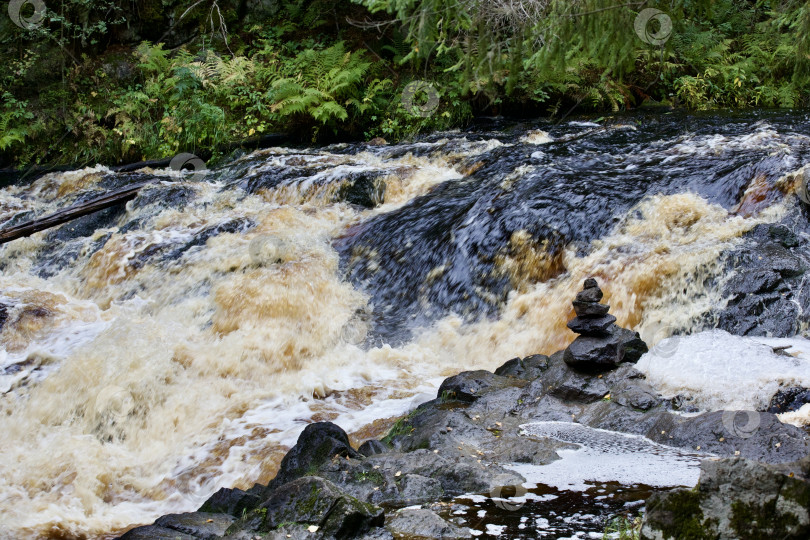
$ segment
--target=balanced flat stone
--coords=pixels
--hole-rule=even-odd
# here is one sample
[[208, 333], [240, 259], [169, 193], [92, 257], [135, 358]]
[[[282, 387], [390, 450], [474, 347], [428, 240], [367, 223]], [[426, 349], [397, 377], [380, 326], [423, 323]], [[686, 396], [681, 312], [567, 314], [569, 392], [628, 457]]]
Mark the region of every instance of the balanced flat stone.
[[599, 287], [590, 287], [584, 289], [576, 294], [576, 301], [597, 303], [603, 298], [603, 293]]
[[571, 303], [573, 304], [577, 317], [600, 317], [607, 314], [609, 310], [609, 305], [583, 301], [575, 301]]
[[567, 323], [568, 328], [581, 335], [588, 336], [606, 336], [610, 334], [611, 327], [617, 320], [615, 316], [607, 314], [601, 317], [595, 318], [588, 318], [576, 317]]

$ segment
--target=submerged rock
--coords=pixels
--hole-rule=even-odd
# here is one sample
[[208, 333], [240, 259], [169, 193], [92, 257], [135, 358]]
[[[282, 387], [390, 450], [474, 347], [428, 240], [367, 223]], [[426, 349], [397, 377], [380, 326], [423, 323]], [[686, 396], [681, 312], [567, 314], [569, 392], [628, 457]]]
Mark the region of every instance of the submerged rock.
[[375, 173], [352, 173], [341, 184], [335, 199], [337, 201], [343, 201], [361, 206], [367, 208], [372, 208], [381, 204], [384, 202], [387, 185], [384, 179], [380, 177]]
[[728, 540], [747, 538], [810, 539], [810, 456], [800, 461], [789, 465], [775, 466], [739, 458], [702, 461], [699, 485], [693, 489], [679, 489], [664, 493], [653, 494], [647, 502], [641, 534], [642, 539], [656, 540], [690, 538], [695, 539]]
[[772, 398], [766, 412], [777, 414], [788, 412], [796, 411], [806, 404], [810, 402], [810, 389], [801, 387], [794, 387], [780, 390]]

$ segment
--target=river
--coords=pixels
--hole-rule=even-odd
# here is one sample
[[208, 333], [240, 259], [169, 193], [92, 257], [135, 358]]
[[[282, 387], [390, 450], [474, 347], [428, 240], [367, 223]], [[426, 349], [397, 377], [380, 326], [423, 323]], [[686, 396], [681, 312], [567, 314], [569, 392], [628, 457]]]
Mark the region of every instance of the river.
[[389, 145], [347, 144], [308, 148], [270, 148], [246, 155], [199, 175], [161, 169], [118, 174], [103, 166], [48, 175], [0, 190], [0, 226], [16, 224], [135, 181], [156, 179], [131, 202], [0, 247], [0, 439], [0, 537], [100, 538], [166, 513], [193, 510], [221, 486], [246, 488], [272, 478], [282, 456], [308, 421], [332, 419], [352, 434], [354, 443], [384, 434], [392, 419], [435, 390], [443, 378], [466, 369], [493, 369], [512, 357], [558, 351], [576, 337], [564, 325], [574, 315], [570, 303], [586, 277], [597, 277], [619, 325], [638, 330], [650, 346], [675, 333], [694, 334], [714, 326], [724, 301], [727, 255], [756, 224], [782, 222], [807, 237], [807, 218], [797, 199], [795, 173], [810, 163], [810, 115], [762, 111], [740, 114], [637, 113], [604, 119], [570, 118], [559, 123], [482, 119], [467, 130], [433, 134], [413, 142]]

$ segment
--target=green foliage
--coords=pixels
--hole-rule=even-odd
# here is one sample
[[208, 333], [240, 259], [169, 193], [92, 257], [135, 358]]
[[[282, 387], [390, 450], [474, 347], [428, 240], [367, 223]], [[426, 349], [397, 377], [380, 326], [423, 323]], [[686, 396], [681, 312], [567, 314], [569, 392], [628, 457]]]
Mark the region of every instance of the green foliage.
[[396, 437], [404, 435], [410, 435], [415, 429], [409, 422], [415, 412], [413, 410], [410, 414], [396, 420], [389, 431], [381, 440], [384, 444], [390, 445], [393, 439]]
[[29, 132], [28, 123], [35, 116], [28, 109], [28, 103], [25, 101], [20, 101], [15, 98], [9, 92], [3, 92], [2, 96], [3, 102], [3, 108], [0, 112], [0, 150], [5, 150], [10, 147], [15, 143], [23, 143]]
[[336, 128], [339, 123], [347, 120], [352, 116], [359, 116], [379, 106], [379, 98], [392, 83], [389, 79], [366, 81], [372, 63], [364, 60], [362, 53], [346, 51], [344, 43], [340, 42], [323, 50], [306, 50], [297, 55], [291, 64], [297, 73], [297, 77], [287, 77], [278, 79], [273, 82], [268, 93], [269, 100], [273, 103], [270, 110], [282, 117], [293, 116], [310, 118], [321, 124]]
[[[477, 112], [542, 110], [559, 117], [576, 109], [621, 111], [649, 99], [700, 110], [723, 107], [800, 107], [810, 104], [810, 5], [801, 0], [697, 0], [688, 2], [585, 0], [279, 0], [246, 10], [244, 3], [222, 0], [141, 0], [131, 4], [100, 0], [69, 0], [52, 6], [41, 26], [27, 31], [0, 17], [0, 43], [7, 61], [0, 67], [0, 160], [5, 164], [52, 163], [76, 165], [97, 162], [111, 163], [166, 157], [185, 150], [218, 160], [232, 143], [280, 130], [308, 141], [379, 136], [393, 140], [464, 125]], [[440, 94], [440, 107], [425, 119], [405, 109], [401, 101], [402, 89], [415, 79], [429, 81]], [[672, 35], [661, 45], [649, 45], [633, 31], [639, 9], [658, 8], [671, 18]]]
[[641, 531], [642, 521], [642, 516], [637, 516], [631, 519], [629, 516], [620, 515], [612, 518], [608, 523], [603, 534], [603, 540], [639, 540]]
[[[661, 2], [624, 3], [607, 0], [489, 0], [354, 0], [367, 6], [371, 12], [386, 12], [402, 23], [412, 50], [403, 60], [435, 62], [435, 70], [459, 75], [454, 82], [472, 95], [485, 94], [493, 105], [507, 100], [545, 102], [556, 96], [586, 108], [619, 110], [653, 96], [663, 101], [675, 96], [692, 108], [768, 106], [792, 107], [807, 104], [810, 85], [810, 7], [802, 1], [701, 0], [681, 3]], [[660, 8], [673, 23], [672, 37], [660, 46], [648, 44], [634, 33], [634, 22], [640, 8]], [[551, 103], [551, 112], [556, 111], [560, 103]]]

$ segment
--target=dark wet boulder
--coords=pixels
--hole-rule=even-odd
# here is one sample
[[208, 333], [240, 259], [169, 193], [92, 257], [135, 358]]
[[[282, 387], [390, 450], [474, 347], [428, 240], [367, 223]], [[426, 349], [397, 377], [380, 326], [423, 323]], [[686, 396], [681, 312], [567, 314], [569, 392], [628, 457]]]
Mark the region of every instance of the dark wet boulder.
[[644, 411], [650, 410], [664, 403], [664, 401], [656, 391], [642, 378], [641, 380], [628, 378], [612, 386], [610, 395], [612, 400], [618, 404], [635, 410]]
[[396, 512], [386, 524], [386, 528], [397, 538], [425, 538], [438, 539], [473, 538], [469, 529], [459, 527], [446, 521], [430, 510], [418, 508], [407, 508]]
[[647, 344], [641, 338], [639, 333], [626, 328], [617, 327], [616, 334], [619, 338], [621, 342], [621, 347], [624, 351], [623, 360], [624, 363], [636, 363], [642, 355], [649, 351]]
[[236, 516], [241, 514], [243, 510], [257, 507], [262, 502], [258, 495], [238, 489], [222, 488], [216, 492], [200, 507], [199, 511], [203, 512], [224, 513]]
[[316, 471], [322, 464], [330, 460], [335, 456], [355, 458], [361, 456], [351, 446], [347, 435], [343, 429], [330, 422], [317, 422], [307, 426], [300, 435], [295, 445], [283, 458], [277, 475], [269, 484], [267, 491], [271, 491], [277, 487]]
[[616, 368], [623, 360], [624, 352], [620, 338], [614, 334], [606, 337], [579, 336], [574, 341], [564, 352], [564, 360], [566, 364], [575, 369], [586, 371], [605, 371]]
[[782, 280], [779, 274], [770, 269], [761, 269], [750, 272], [741, 272], [734, 275], [729, 282], [728, 288], [732, 290], [738, 295], [752, 294], [769, 292], [775, 289]]
[[367, 208], [372, 208], [383, 203], [385, 198], [386, 186], [385, 180], [376, 173], [355, 173], [343, 180], [337, 195], [336, 199]]
[[801, 387], [793, 387], [779, 390], [772, 398], [766, 412], [777, 414], [799, 410], [804, 405], [810, 402], [810, 389]]
[[532, 380], [538, 377], [549, 365], [549, 360], [548, 356], [537, 354], [522, 358], [515, 358], [508, 361], [495, 370], [495, 375], [515, 377], [526, 380]]
[[769, 238], [786, 248], [794, 248], [800, 245], [800, 238], [789, 228], [782, 224], [774, 224], [765, 226], [761, 225], [757, 227], [767, 227], [767, 233]]
[[361, 501], [343, 492], [333, 483], [322, 478], [307, 476], [279, 486], [270, 493], [267, 501], [257, 511], [264, 516], [259, 531], [270, 531], [286, 523], [291, 523], [315, 525], [322, 537], [340, 539], [357, 537], [375, 527], [383, 526], [384, 516], [381, 508]]
[[761, 251], [763, 259], [767, 260], [767, 265], [770, 269], [784, 277], [795, 277], [803, 274], [806, 269], [804, 262], [802, 259], [783, 246], [775, 243], [771, 243], [762, 247]]
[[810, 458], [785, 466], [775, 466], [739, 458], [702, 461], [699, 485], [693, 489], [680, 489], [654, 494], [647, 500], [641, 538], [651, 540], [691, 538], [696, 540], [769, 539], [797, 540], [810, 538]]
[[810, 453], [810, 436], [802, 429], [782, 422], [772, 413], [752, 411], [714, 411], [690, 417], [666, 413], [658, 415], [654, 423], [647, 425], [645, 436], [659, 443], [706, 452], [725, 457], [735, 456], [770, 463], [786, 463], [798, 460]]
[[503, 377], [484, 370], [462, 372], [455, 376], [445, 379], [439, 389], [438, 396], [442, 399], [458, 400], [468, 402], [474, 401], [485, 394], [505, 388], [525, 385], [525, 382], [509, 377]]
[[138, 192], [138, 196], [127, 205], [134, 210], [140, 210], [150, 205], [154, 205], [164, 208], [170, 208], [181, 210], [196, 197], [196, 188], [190, 185], [177, 182], [170, 183], [156, 183], [146, 186]]
[[357, 452], [367, 457], [378, 454], [384, 453], [390, 451], [390, 447], [389, 447], [384, 443], [378, 440], [374, 439], [370, 439], [361, 444]]
[[5, 305], [0, 303], [0, 332], [2, 331], [8, 317], [8, 307]]
[[399, 484], [401, 504], [412, 505], [432, 502], [440, 500], [444, 495], [444, 491], [441, 484], [437, 479], [417, 474], [407, 474], [402, 479]]
[[172, 529], [153, 525], [137, 527], [129, 531], [120, 537], [119, 540], [197, 540], [197, 537]]
[[184, 533], [199, 539], [207, 540], [221, 537], [234, 521], [234, 517], [226, 514], [201, 512], [192, 512], [194, 513], [175, 514], [171, 514], [163, 516], [154, 522], [156, 526], [163, 527]]
[[724, 284], [723, 295], [728, 301], [723, 308], [716, 311], [711, 318], [717, 318], [717, 327], [737, 335], [791, 337], [799, 332], [801, 323], [807, 321], [810, 310], [810, 292], [804, 284], [806, 271], [810, 266], [810, 252], [807, 242], [782, 224], [768, 225], [762, 223], [743, 236], [743, 242], [725, 255], [725, 271], [733, 276]]

